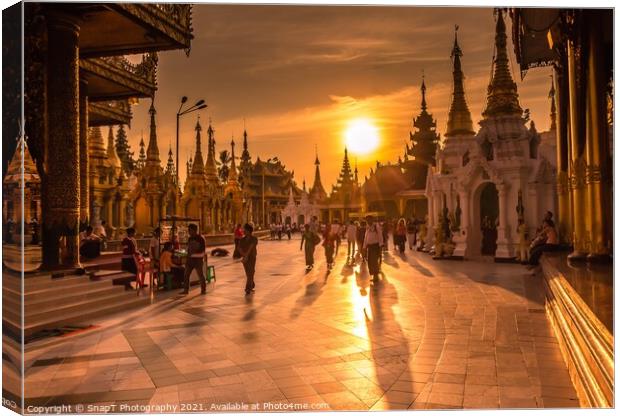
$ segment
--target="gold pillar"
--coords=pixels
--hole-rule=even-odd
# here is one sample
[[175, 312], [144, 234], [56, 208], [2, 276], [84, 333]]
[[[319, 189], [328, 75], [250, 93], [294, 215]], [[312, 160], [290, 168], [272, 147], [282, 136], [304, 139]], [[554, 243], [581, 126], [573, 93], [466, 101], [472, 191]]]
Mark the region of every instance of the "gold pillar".
[[569, 106], [567, 93], [568, 89], [565, 63], [564, 61], [562, 69], [555, 72], [555, 94], [556, 106], [558, 110], [556, 114], [556, 143], [557, 165], [557, 184], [558, 206], [557, 221], [558, 225], [559, 237], [563, 243], [569, 243], [572, 238], [572, 214], [570, 198], [569, 177], [569, 161], [570, 149], [568, 117], [568, 110]]
[[575, 53], [575, 40], [570, 40], [567, 45], [569, 106], [570, 150], [570, 185], [572, 197], [573, 231], [573, 251], [569, 256], [570, 260], [585, 259], [588, 252], [588, 237], [586, 229], [586, 220], [589, 214], [585, 184], [586, 168], [586, 162], [584, 152], [584, 133], [581, 118], [584, 110], [580, 92], [583, 87], [579, 81], [583, 78], [581, 73], [583, 65], [578, 65], [577, 59], [579, 58]]
[[[608, 152], [608, 133], [606, 115], [606, 77], [603, 59], [606, 52], [602, 48], [602, 41], [599, 30], [596, 26], [597, 22], [591, 21], [591, 30], [588, 31], [589, 41], [587, 66], [586, 127], [586, 161], [587, 165], [586, 180], [586, 185], [588, 193], [589, 213], [587, 222], [591, 235], [588, 259], [609, 258], [611, 251], [612, 227], [611, 214], [611, 189], [610, 172], [611, 162]], [[592, 12], [594, 18], [598, 13]]]
[[[67, 267], [79, 267], [78, 240], [78, 230], [80, 206], [79, 111], [79, 51], [78, 47], [79, 27], [75, 18], [61, 13], [48, 13], [47, 102], [48, 133], [45, 145], [44, 170], [42, 174], [42, 215], [42, 244], [43, 268], [54, 268], [61, 264]], [[65, 251], [63, 259], [59, 259], [61, 237], [65, 239]]]
[[89, 156], [88, 152], [89, 148], [88, 135], [88, 108], [87, 83], [85, 79], [80, 78], [79, 91], [79, 148], [80, 170], [80, 224], [87, 224], [90, 217], [89, 206]]

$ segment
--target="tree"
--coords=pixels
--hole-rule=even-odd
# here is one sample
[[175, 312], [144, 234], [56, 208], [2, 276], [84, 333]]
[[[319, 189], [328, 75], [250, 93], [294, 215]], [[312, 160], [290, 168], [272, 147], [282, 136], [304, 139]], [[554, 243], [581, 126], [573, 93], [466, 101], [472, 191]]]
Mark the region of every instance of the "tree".
[[117, 153], [121, 161], [123, 170], [124, 170], [128, 176], [132, 172], [135, 167], [135, 161], [133, 158], [134, 153], [131, 149], [128, 142], [126, 133], [124, 129], [124, 125], [120, 125], [117, 132], [116, 140], [115, 145]]
[[229, 169], [228, 165], [232, 160], [231, 153], [227, 150], [222, 150], [219, 154], [219, 162], [220, 168], [219, 166], [218, 172], [220, 179], [225, 183], [228, 179], [230, 169]]

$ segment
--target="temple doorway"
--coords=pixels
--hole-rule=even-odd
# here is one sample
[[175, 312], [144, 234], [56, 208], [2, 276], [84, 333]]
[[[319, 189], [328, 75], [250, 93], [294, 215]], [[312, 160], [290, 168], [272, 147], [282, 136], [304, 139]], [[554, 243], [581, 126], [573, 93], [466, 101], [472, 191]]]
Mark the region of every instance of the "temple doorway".
[[499, 214], [499, 202], [497, 189], [494, 183], [488, 182], [482, 186], [479, 198], [480, 208], [480, 214], [479, 218], [480, 222], [481, 238], [481, 254], [484, 255], [494, 256], [497, 248], [497, 230]]

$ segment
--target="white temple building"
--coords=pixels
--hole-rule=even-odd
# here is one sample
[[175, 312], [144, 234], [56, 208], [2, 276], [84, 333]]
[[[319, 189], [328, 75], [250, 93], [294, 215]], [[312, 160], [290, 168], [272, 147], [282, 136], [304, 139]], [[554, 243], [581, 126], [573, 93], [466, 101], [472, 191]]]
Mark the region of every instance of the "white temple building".
[[305, 189], [305, 182], [304, 184], [304, 188], [301, 194], [299, 203], [296, 203], [294, 198], [292, 186], [289, 190], [289, 198], [287, 204], [282, 211], [282, 218], [284, 222], [290, 224], [295, 223], [301, 226], [302, 225], [310, 222], [311, 217], [315, 216], [319, 218], [319, 208], [310, 202], [308, 194]]
[[445, 224], [449, 221], [449, 230], [445, 238], [452, 241], [452, 257], [470, 257], [484, 254], [493, 256], [497, 262], [514, 259], [519, 238], [517, 227], [523, 218], [530, 239], [547, 211], [556, 212], [555, 146], [553, 141], [547, 139], [541, 148], [541, 136], [536, 130], [532, 121], [527, 128], [528, 118], [520, 106], [517, 89], [510, 72], [506, 44], [506, 29], [501, 10], [497, 14], [493, 76], [488, 87], [486, 104], [478, 133], [474, 132], [470, 113], [465, 98], [461, 60], [462, 53], [456, 35], [452, 52], [453, 68], [453, 94], [444, 141], [436, 156], [436, 166], [430, 166], [426, 189], [429, 216], [428, 223], [427, 249], [433, 246], [438, 227], [448, 228]]

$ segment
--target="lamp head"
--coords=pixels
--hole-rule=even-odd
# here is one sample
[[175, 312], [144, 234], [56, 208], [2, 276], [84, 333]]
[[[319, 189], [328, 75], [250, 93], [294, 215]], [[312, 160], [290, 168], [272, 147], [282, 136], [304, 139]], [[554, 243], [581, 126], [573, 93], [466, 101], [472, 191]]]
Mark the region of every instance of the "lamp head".
[[200, 106], [206, 102], [204, 101], [206, 100], [202, 99], [198, 101], [197, 101], [195, 105], [196, 106]]
[[202, 109], [207, 108], [207, 104], [203, 104], [199, 106], [198, 109]]
[[183, 105], [186, 101], [187, 102], [188, 99], [187, 96], [183, 96], [181, 100], [181, 102]]

